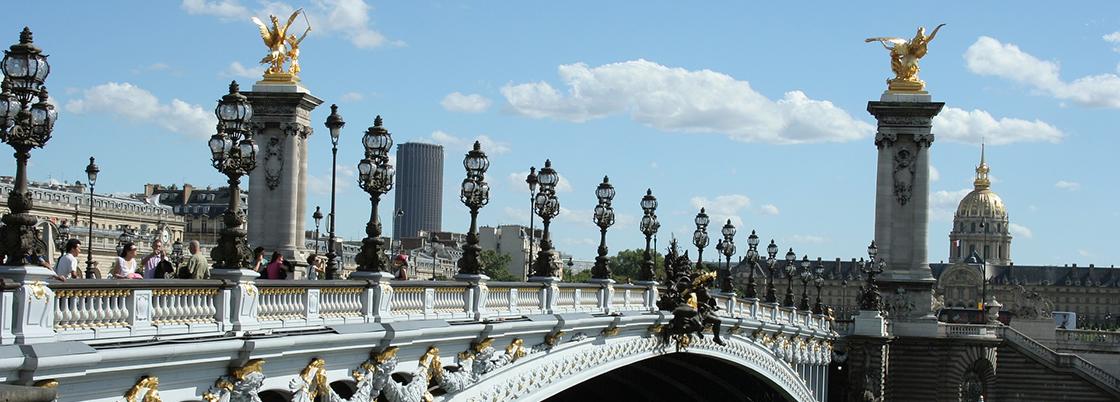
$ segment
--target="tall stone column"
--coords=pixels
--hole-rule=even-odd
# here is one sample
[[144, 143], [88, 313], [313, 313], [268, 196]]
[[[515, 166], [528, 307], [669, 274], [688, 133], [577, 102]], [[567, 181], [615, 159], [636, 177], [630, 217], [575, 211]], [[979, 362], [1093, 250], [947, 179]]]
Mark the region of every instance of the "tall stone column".
[[252, 92], [242, 92], [252, 103], [253, 110], [254, 138], [259, 147], [257, 168], [251, 173], [249, 185], [248, 239], [251, 247], [265, 247], [266, 255], [277, 250], [294, 263], [300, 264], [307, 259], [304, 241], [306, 209], [307, 140], [313, 131], [310, 121], [310, 112], [324, 101], [310, 94], [307, 88], [295, 83], [271, 83], [264, 81], [254, 84]]
[[930, 291], [935, 282], [928, 263], [929, 189], [929, 150], [935, 138], [931, 132], [932, 120], [943, 108], [944, 102], [930, 102], [930, 95], [923, 93], [898, 93], [886, 92], [882, 96], [879, 102], [868, 102], [868, 110], [878, 121], [875, 143], [878, 149], [875, 221], [875, 238], [878, 248], [878, 255], [886, 264], [881, 280], [884, 292], [884, 307], [891, 313], [890, 318], [931, 317]]

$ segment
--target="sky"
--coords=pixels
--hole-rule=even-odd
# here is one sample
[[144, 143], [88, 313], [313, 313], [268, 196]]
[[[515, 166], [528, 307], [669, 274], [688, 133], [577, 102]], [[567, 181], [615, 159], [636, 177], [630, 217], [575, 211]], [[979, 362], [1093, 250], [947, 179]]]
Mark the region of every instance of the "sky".
[[[648, 188], [658, 200], [659, 249], [675, 236], [688, 245], [701, 207], [713, 218], [705, 259], [712, 259], [720, 228], [728, 219], [738, 228], [736, 261], [744, 253], [749, 232], [811, 258], [860, 258], [874, 235], [875, 119], [866, 112], [867, 102], [878, 100], [891, 76], [887, 49], [863, 40], [872, 37], [913, 37], [916, 29], [944, 23], [919, 65], [930, 95], [946, 107], [934, 121], [931, 154], [929, 262], [948, 259], [951, 218], [960, 199], [970, 191], [984, 141], [993, 190], [1004, 200], [1011, 221], [1011, 258], [1017, 265], [1111, 265], [1120, 262], [1115, 229], [1120, 219], [1117, 119], [1120, 100], [1120, 2], [1087, 2], [1072, 6], [1048, 2], [946, 2], [901, 6], [891, 2], [667, 2], [655, 1], [465, 2], [317, 0], [307, 2], [212, 0], [82, 2], [45, 0], [10, 3], [0, 17], [0, 44], [15, 44], [26, 25], [52, 65], [46, 85], [60, 114], [49, 144], [32, 152], [29, 176], [32, 180], [82, 181], [90, 155], [101, 169], [96, 191], [122, 194], [142, 192], [145, 183], [220, 187], [225, 177], [211, 167], [206, 142], [215, 129], [214, 107], [234, 79], [247, 91], [261, 76], [266, 49], [250, 17], [287, 16], [300, 7], [306, 11], [292, 31], [314, 27], [301, 47], [302, 83], [325, 103], [313, 111], [308, 165], [309, 209], [330, 206], [331, 142], [324, 123], [334, 103], [345, 120], [337, 163], [338, 236], [355, 240], [363, 238], [370, 198], [356, 184], [362, 132], [380, 115], [396, 143], [427, 142], [445, 146], [443, 231], [467, 232], [470, 214], [458, 197], [463, 157], [476, 139], [489, 157], [490, 203], [479, 212], [480, 225], [530, 224], [527, 172], [549, 160], [562, 178], [557, 190], [562, 210], [551, 226], [556, 247], [581, 259], [594, 259], [600, 234], [592, 219], [596, 188], [606, 175], [618, 193], [612, 203], [618, 220], [607, 232], [610, 254], [644, 247], [639, 203]], [[392, 194], [386, 194], [379, 211], [391, 234]], [[13, 161], [0, 173], [14, 175]]]

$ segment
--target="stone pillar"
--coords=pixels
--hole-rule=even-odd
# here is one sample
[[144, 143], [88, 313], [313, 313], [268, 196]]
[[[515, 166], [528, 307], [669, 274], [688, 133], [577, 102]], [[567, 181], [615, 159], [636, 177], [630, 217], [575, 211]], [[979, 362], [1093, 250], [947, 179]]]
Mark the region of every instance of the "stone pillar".
[[54, 275], [53, 271], [39, 266], [31, 265], [24, 266], [0, 266], [0, 277], [14, 282], [20, 286], [11, 293], [13, 310], [2, 315], [5, 320], [9, 319], [13, 321], [0, 323], [3, 328], [2, 332], [6, 337], [10, 332], [13, 342], [5, 340], [5, 344], [13, 343], [17, 344], [51, 343], [57, 340], [54, 328], [55, 321], [56, 299], [54, 291], [47, 284], [47, 279]]
[[259, 147], [257, 168], [250, 174], [249, 189], [248, 240], [251, 247], [264, 247], [266, 252], [279, 251], [289, 260], [298, 265], [305, 264], [307, 253], [304, 244], [304, 236], [307, 206], [306, 201], [307, 140], [313, 132], [309, 113], [323, 101], [309, 93], [306, 88], [298, 84], [274, 84], [258, 83], [253, 86], [253, 92], [242, 92], [252, 102], [254, 131], [253, 137]]
[[878, 248], [878, 258], [885, 260], [886, 266], [879, 279], [884, 294], [894, 294], [898, 308], [886, 307], [891, 313], [890, 319], [931, 318], [931, 290], [935, 282], [928, 263], [929, 191], [929, 149], [935, 138], [931, 132], [932, 120], [943, 108], [944, 102], [930, 102], [930, 95], [921, 93], [888, 93], [882, 95], [880, 101], [868, 103], [868, 111], [879, 121], [875, 141], [878, 150], [875, 221], [875, 238]]
[[[221, 290], [228, 299], [221, 305], [229, 307], [228, 316], [231, 327], [227, 330], [238, 331], [254, 331], [260, 329], [260, 323], [258, 319], [260, 303], [259, 291], [255, 284], [255, 280], [260, 276], [257, 272], [246, 269], [239, 270], [235, 269], [211, 269], [211, 277], [215, 279], [224, 279], [237, 285], [227, 292]], [[226, 316], [223, 313], [223, 323]]]

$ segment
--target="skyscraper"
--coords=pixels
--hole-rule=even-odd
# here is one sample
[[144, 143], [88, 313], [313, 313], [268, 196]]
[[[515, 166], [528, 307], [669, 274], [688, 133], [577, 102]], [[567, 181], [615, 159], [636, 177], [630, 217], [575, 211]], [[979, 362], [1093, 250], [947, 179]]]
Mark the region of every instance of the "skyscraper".
[[418, 236], [420, 231], [436, 232], [441, 231], [442, 213], [442, 192], [444, 151], [441, 145], [411, 142], [398, 145], [396, 157], [396, 181], [393, 238], [397, 239]]

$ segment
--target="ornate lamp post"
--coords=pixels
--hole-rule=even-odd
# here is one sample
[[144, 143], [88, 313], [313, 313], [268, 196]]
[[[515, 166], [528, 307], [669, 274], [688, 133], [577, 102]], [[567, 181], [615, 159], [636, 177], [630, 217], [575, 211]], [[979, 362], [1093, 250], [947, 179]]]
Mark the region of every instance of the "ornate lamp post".
[[63, 248], [70, 236], [70, 227], [65, 219], [58, 227], [58, 232], [59, 236], [55, 240], [56, 249], [60, 250], [60, 254], [66, 253]]
[[118, 255], [123, 252], [124, 248], [124, 244], [128, 243], [133, 241], [130, 229], [128, 225], [123, 225], [121, 228], [122, 233], [118, 237], [118, 243], [116, 249]]
[[323, 217], [323, 215], [319, 206], [317, 206], [315, 211], [312, 216], [316, 226], [315, 233], [315, 250], [316, 254], [319, 250], [320, 234], [320, 223]]
[[863, 291], [860, 296], [859, 305], [860, 310], [871, 311], [878, 311], [882, 310], [881, 295], [875, 281], [875, 275], [883, 272], [885, 266], [885, 262], [881, 260], [876, 264], [877, 247], [874, 239], [867, 249], [870, 259], [866, 265], [860, 269], [867, 275], [866, 281], [867, 286], [863, 287]]
[[796, 256], [791, 247], [785, 256], [787, 264], [786, 268], [787, 280], [787, 290], [785, 298], [783, 301], [783, 306], [788, 307], [794, 307], [796, 302], [794, 293], [792, 289], [792, 281], [797, 272], [796, 265]]
[[[463, 163], [466, 170], [467, 176], [461, 184], [461, 200], [471, 211], [471, 224], [467, 238], [467, 244], [463, 248], [463, 256], [458, 260], [459, 275], [475, 276], [484, 274], [484, 264], [480, 257], [482, 249], [479, 245], [479, 235], [477, 227], [477, 217], [479, 209], [487, 204], [489, 200], [489, 186], [484, 180], [484, 175], [489, 165], [488, 156], [481, 150], [479, 141], [475, 141], [473, 149], [467, 153]], [[433, 250], [433, 261], [435, 255]]]
[[228, 94], [223, 96], [215, 110], [218, 120], [217, 133], [213, 135], [208, 144], [212, 154], [212, 165], [220, 172], [228, 176], [229, 206], [223, 217], [224, 228], [220, 232], [217, 246], [211, 251], [214, 269], [249, 269], [253, 255], [246, 238], [247, 232], [243, 227], [246, 219], [240, 209], [240, 177], [248, 174], [256, 167], [258, 148], [251, 136], [251, 127], [252, 107], [249, 100], [239, 92], [239, 85], [234, 80], [230, 85]]
[[539, 182], [535, 167], [531, 167], [530, 172], [526, 180], [530, 190], [530, 231], [529, 250], [527, 271], [531, 271], [533, 266], [534, 254], [535, 231], [534, 228], [534, 209], [536, 193]]
[[696, 270], [699, 272], [703, 269], [702, 255], [703, 249], [709, 244], [709, 239], [706, 228], [709, 223], [709, 218], [703, 207], [700, 212], [696, 216], [694, 220], [697, 229], [694, 232], [693, 243], [698, 249]]
[[[359, 271], [388, 272], [388, 257], [381, 251], [384, 242], [381, 238], [382, 228], [378, 212], [378, 206], [381, 196], [393, 188], [394, 172], [393, 166], [388, 164], [388, 155], [393, 143], [391, 135], [382, 125], [382, 118], [378, 115], [375, 119], [375, 125], [366, 130], [362, 140], [365, 150], [365, 158], [358, 163], [359, 177], [359, 187], [369, 193], [372, 206], [371, 217], [366, 228], [367, 237], [363, 239], [361, 250], [355, 258]], [[333, 244], [328, 248], [333, 252]]]
[[184, 245], [180, 239], [175, 241], [172, 246], [172, 252], [170, 256], [170, 260], [175, 264], [176, 274], [183, 259], [183, 255]]
[[657, 200], [652, 194], [651, 190], [647, 188], [647, 193], [642, 199], [640, 204], [643, 211], [643, 217], [640, 223], [640, 230], [645, 236], [645, 247], [642, 265], [639, 275], [639, 281], [654, 281], [654, 266], [653, 255], [650, 248], [651, 237], [654, 236], [659, 228], [659, 223], [656, 216]]
[[803, 284], [803, 291], [800, 303], [798, 307], [799, 310], [807, 311], [810, 310], [810, 300], [807, 291], [809, 282], [813, 280], [813, 275], [809, 269], [810, 263], [806, 254], [801, 263], [802, 270], [801, 273], [800, 278]]
[[603, 181], [596, 189], [596, 196], [599, 202], [594, 211], [594, 222], [601, 230], [601, 240], [598, 250], [598, 255], [595, 260], [595, 264], [592, 270], [592, 278], [599, 279], [611, 279], [611, 271], [609, 267], [608, 249], [606, 245], [606, 237], [608, 228], [615, 222], [615, 215], [611, 203], [616, 193], [614, 188], [609, 182], [609, 178], [605, 175]]
[[[341, 130], [345, 124], [342, 116], [337, 113], [337, 105], [332, 104], [331, 109], [332, 113], [328, 117], [325, 123], [329, 130], [332, 144], [332, 170], [331, 193], [331, 203], [328, 221], [328, 228], [327, 263], [325, 275], [327, 279], [335, 279], [337, 275], [337, 254], [334, 249], [335, 237], [335, 223], [336, 217], [335, 213], [336, 187], [337, 147], [340, 138]], [[318, 247], [318, 224], [319, 218], [316, 218], [317, 233], [316, 248]], [[390, 173], [390, 187], [392, 178]]]
[[823, 278], [824, 268], [822, 260], [818, 258], [815, 274], [814, 283], [817, 292], [816, 299], [813, 309], [813, 314], [821, 315], [825, 313], [821, 297], [821, 290], [824, 280]]
[[34, 205], [28, 189], [27, 164], [31, 149], [43, 147], [50, 138], [58, 114], [48, 100], [48, 92], [43, 84], [51, 68], [40, 48], [32, 44], [32, 32], [25, 27], [20, 36], [20, 43], [11, 46], [0, 63], [4, 77], [0, 92], [0, 140], [12, 146], [15, 151], [16, 163], [15, 186], [8, 198], [9, 213], [1, 218], [4, 225], [0, 230], [0, 255], [7, 257], [3, 265], [25, 265], [28, 255], [35, 260], [46, 253], [46, 246], [38, 236], [38, 230], [34, 228], [37, 220], [30, 212]]
[[748, 238], [748, 244], [749, 248], [747, 252], [747, 258], [749, 270], [746, 298], [758, 299], [756, 280], [755, 277], [755, 271], [759, 268], [758, 261], [759, 255], [757, 250], [757, 246], [759, 243], [759, 239], [753, 230], [751, 234]]
[[731, 257], [736, 253], [736, 249], [733, 238], [736, 233], [736, 229], [731, 223], [729, 218], [721, 230], [722, 235], [724, 236], [724, 247], [722, 251], [727, 260], [727, 265], [720, 284], [722, 292], [728, 293], [733, 291], [731, 280], [731, 270], [730, 272]]
[[549, 230], [550, 221], [560, 213], [560, 205], [555, 193], [555, 187], [559, 179], [558, 174], [551, 166], [550, 160], [546, 160], [545, 166], [539, 171], [538, 180], [540, 191], [536, 194], [534, 207], [538, 216], [542, 218], [544, 232], [540, 244], [540, 250], [534, 265], [534, 272], [532, 276], [562, 278], [562, 264], [557, 258], [556, 253], [552, 250], [551, 237]]
[[97, 273], [94, 268], [94, 264], [92, 256], [93, 246], [93, 216], [94, 194], [94, 186], [96, 182], [99, 171], [98, 167], [94, 162], [94, 157], [90, 156], [90, 161], [85, 170], [90, 187], [90, 200], [88, 233], [87, 256], [85, 279], [92, 279], [97, 277]]
[[767, 262], [768, 266], [768, 274], [767, 288], [765, 302], [770, 303], [777, 303], [776, 288], [774, 284], [775, 275], [777, 268], [777, 262], [776, 257], [778, 249], [773, 239], [767, 248], [768, 256]]

